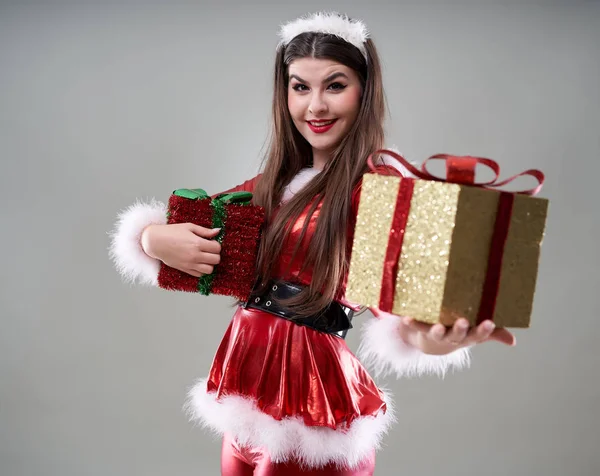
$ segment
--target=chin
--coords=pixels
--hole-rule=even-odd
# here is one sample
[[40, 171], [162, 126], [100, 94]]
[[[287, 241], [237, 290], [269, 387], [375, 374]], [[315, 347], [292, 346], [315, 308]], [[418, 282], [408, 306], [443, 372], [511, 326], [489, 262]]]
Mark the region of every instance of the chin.
[[329, 143], [324, 144], [320, 143], [311, 143], [309, 142], [312, 148], [320, 152], [332, 151], [335, 148], [335, 144]]
[[309, 144], [316, 150], [321, 151], [329, 151], [334, 149], [340, 142], [339, 140], [316, 140], [308, 140]]

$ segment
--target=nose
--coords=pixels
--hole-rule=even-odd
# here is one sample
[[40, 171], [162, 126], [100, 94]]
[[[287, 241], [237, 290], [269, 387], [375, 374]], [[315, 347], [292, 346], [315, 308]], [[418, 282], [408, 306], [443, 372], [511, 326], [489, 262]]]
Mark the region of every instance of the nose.
[[312, 94], [309, 106], [309, 113], [313, 115], [318, 116], [325, 114], [328, 110], [327, 104], [323, 96], [320, 92], [316, 91]]

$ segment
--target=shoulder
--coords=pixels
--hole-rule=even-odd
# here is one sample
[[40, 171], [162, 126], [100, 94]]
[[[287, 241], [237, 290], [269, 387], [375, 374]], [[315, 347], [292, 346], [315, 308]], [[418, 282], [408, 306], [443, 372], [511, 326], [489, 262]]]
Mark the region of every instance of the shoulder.
[[226, 193], [241, 192], [253, 192], [257, 183], [262, 175], [262, 172], [254, 177], [247, 180], [238, 185], [235, 186], [227, 190], [218, 193], [213, 195], [213, 198], [220, 194]]
[[252, 192], [254, 189], [256, 185], [262, 176], [262, 173], [245, 181], [241, 184], [236, 187], [237, 191], [243, 191]]

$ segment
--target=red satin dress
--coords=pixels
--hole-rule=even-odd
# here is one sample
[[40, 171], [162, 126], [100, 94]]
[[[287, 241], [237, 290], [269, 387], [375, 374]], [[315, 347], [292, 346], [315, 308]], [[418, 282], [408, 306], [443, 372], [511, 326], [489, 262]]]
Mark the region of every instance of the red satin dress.
[[[279, 427], [271, 427], [270, 422], [300, 421], [306, 428], [328, 428], [339, 432], [351, 427], [354, 421], [385, 414], [387, 409], [384, 395], [343, 339], [299, 325], [261, 310], [238, 307], [217, 350], [207, 379], [200, 382], [206, 385], [205, 391], [218, 403], [228, 396], [242, 397], [244, 402], [251, 402], [252, 410], [269, 417], [263, 432], [279, 431]], [[312, 269], [300, 270], [313, 233], [320, 208], [320, 204], [311, 219], [294, 261], [292, 255], [307, 216], [308, 207], [295, 224], [285, 244], [273, 277], [309, 285], [312, 277]], [[227, 424], [222, 431], [221, 421], [212, 422], [213, 414], [221, 412], [219, 408], [206, 406], [194, 411], [200, 420], [211, 420], [207, 425], [224, 434], [226, 441], [241, 438], [251, 442], [271, 435], [258, 435], [262, 430], [261, 415], [255, 415], [256, 427], [251, 423], [236, 426], [235, 417], [226, 414]], [[252, 191], [259, 176], [229, 191]], [[365, 449], [363, 460], [374, 462], [374, 453]], [[280, 463], [288, 464], [284, 450], [276, 456]], [[306, 447], [312, 444], [312, 432], [306, 442], [297, 444]], [[275, 438], [287, 439], [289, 433], [283, 432], [280, 437], [274, 434]], [[344, 301], [342, 292], [339, 300], [345, 304], [357, 308]], [[353, 231], [355, 223], [349, 223], [349, 233]], [[238, 414], [241, 421], [244, 417], [245, 409]], [[351, 474], [372, 474], [372, 470]], [[252, 451], [252, 446], [245, 445], [244, 451]], [[336, 456], [337, 461], [345, 461]]]

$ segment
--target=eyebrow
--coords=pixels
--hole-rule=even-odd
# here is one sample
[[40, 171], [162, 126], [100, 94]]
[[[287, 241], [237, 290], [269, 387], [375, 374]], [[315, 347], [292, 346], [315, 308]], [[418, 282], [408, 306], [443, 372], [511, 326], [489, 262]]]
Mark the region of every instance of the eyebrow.
[[[343, 77], [347, 79], [348, 79], [347, 75], [341, 72], [335, 72], [323, 80], [322, 83], [323, 84], [327, 83], [339, 77]], [[294, 74], [290, 75], [290, 79], [292, 79], [293, 78], [302, 83], [306, 83], [308, 82], [304, 80], [298, 76]]]

